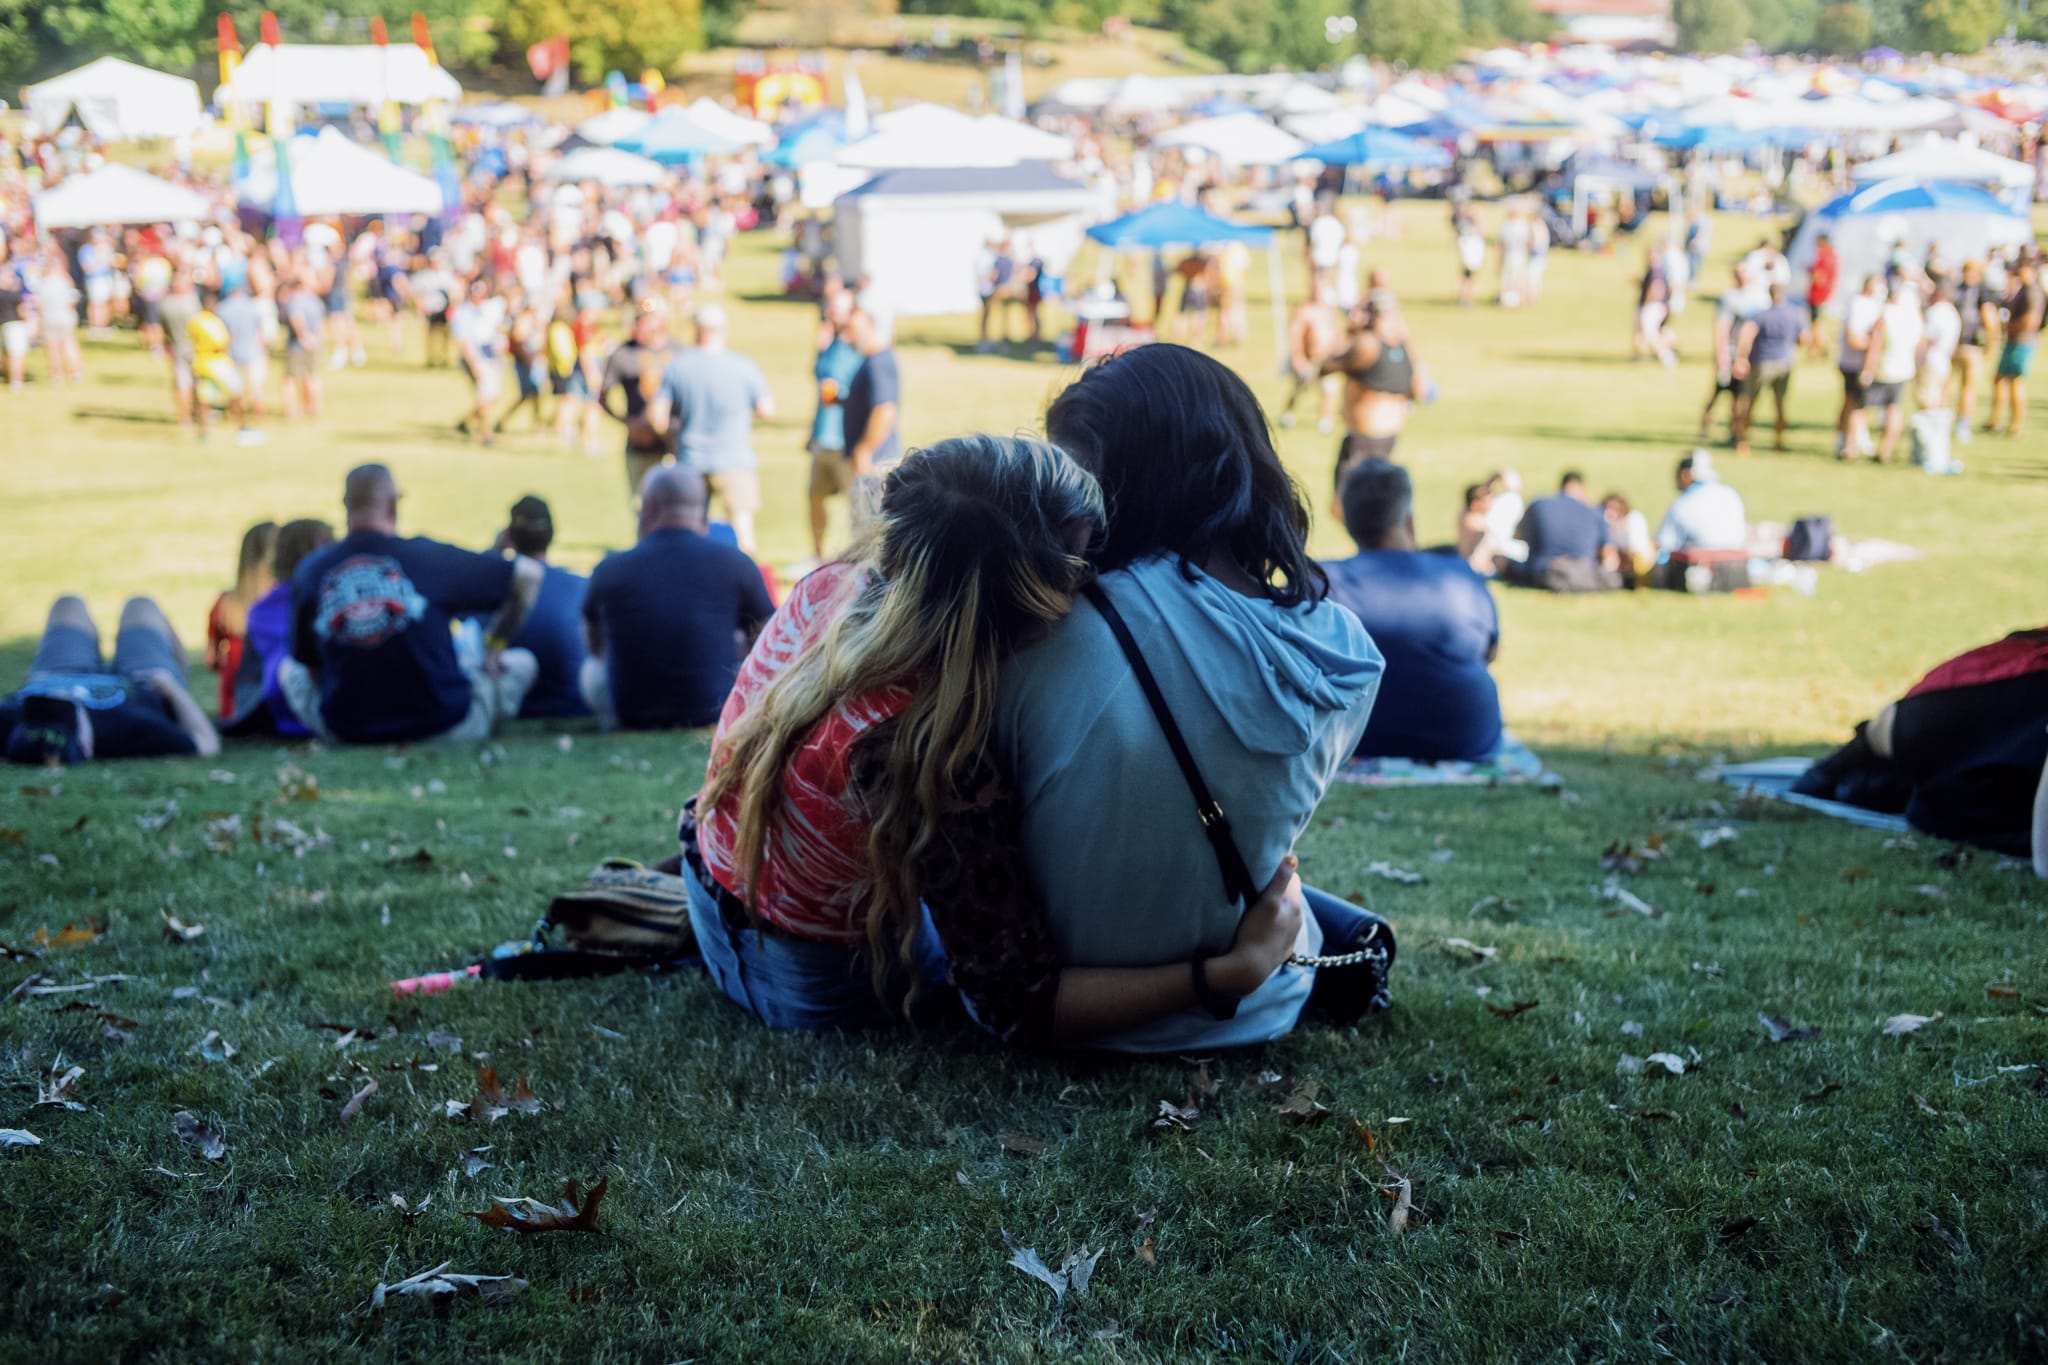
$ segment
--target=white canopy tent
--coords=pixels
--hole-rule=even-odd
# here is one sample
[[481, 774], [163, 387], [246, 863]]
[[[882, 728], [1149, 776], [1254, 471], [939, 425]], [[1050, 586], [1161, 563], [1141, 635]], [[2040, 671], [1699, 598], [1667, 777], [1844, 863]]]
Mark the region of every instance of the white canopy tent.
[[776, 132], [768, 123], [747, 117], [729, 110], [706, 97], [700, 97], [689, 106], [689, 111], [700, 125], [724, 137], [747, 146], [773, 146], [778, 140]]
[[1236, 113], [1192, 121], [1167, 131], [1153, 140], [1157, 146], [1202, 148], [1230, 166], [1261, 166], [1282, 164], [1299, 155], [1307, 144], [1258, 114]]
[[45, 129], [58, 129], [75, 113], [88, 132], [103, 142], [177, 138], [193, 132], [204, 121], [197, 82], [108, 56], [25, 89], [24, 102], [31, 117]]
[[260, 104], [278, 96], [300, 106], [327, 104], [373, 106], [388, 100], [404, 105], [419, 105], [434, 101], [456, 102], [462, 97], [461, 85], [414, 44], [321, 46], [284, 44], [274, 48], [266, 44], [252, 48], [236, 69], [232, 82], [216, 89], [216, 104]]
[[576, 126], [575, 133], [586, 141], [607, 146], [641, 132], [651, 120], [652, 115], [640, 109], [623, 106], [610, 109], [585, 120]]
[[[2034, 235], [2027, 214], [2004, 203], [1980, 186], [1946, 182], [1891, 180], [1865, 186], [1830, 202], [1806, 216], [1786, 253], [1792, 267], [1802, 278], [1811, 268], [1819, 235], [1828, 234], [1839, 256], [1841, 279], [1852, 282], [1882, 271], [1894, 243], [1902, 245], [1910, 259], [1924, 259], [1930, 247], [1938, 247], [1943, 257], [1952, 263], [1985, 258], [1993, 251], [2032, 244]], [[1837, 293], [1838, 309], [1854, 289], [1844, 289]]]
[[579, 184], [586, 181], [594, 181], [609, 188], [651, 187], [667, 183], [672, 173], [656, 161], [615, 148], [594, 146], [576, 149], [560, 158], [548, 173], [547, 179], [564, 184]]
[[1106, 206], [1103, 195], [1038, 163], [992, 168], [903, 169], [882, 173], [837, 201], [834, 212], [840, 269], [847, 278], [866, 277], [902, 316], [972, 312], [980, 306], [977, 260], [989, 241], [1007, 236], [1019, 242], [1018, 256], [1042, 258], [1051, 270], [1061, 273], [1078, 249], [1087, 227], [1103, 216]]
[[204, 195], [122, 164], [110, 164], [88, 174], [70, 177], [54, 188], [34, 196], [33, 207], [37, 223], [43, 229], [98, 227], [107, 225], [203, 222], [212, 216], [212, 205]]
[[840, 167], [873, 171], [898, 169], [995, 168], [1062, 160], [1072, 155], [1072, 141], [996, 115], [977, 117], [938, 105], [918, 104], [888, 112], [874, 119], [874, 132], [840, 150], [832, 160]]
[[2036, 175], [2030, 166], [1954, 140], [1933, 138], [1890, 155], [1852, 167], [1850, 179], [1859, 184], [1895, 179], [1950, 182], [1985, 185], [2001, 190], [2031, 188]]
[[[443, 193], [434, 180], [393, 164], [380, 153], [360, 146], [331, 127], [312, 137], [294, 137], [289, 142], [291, 185], [296, 210], [304, 217], [430, 214], [441, 212]], [[254, 164], [241, 189], [241, 202], [267, 211], [275, 202], [277, 185], [274, 162]]]

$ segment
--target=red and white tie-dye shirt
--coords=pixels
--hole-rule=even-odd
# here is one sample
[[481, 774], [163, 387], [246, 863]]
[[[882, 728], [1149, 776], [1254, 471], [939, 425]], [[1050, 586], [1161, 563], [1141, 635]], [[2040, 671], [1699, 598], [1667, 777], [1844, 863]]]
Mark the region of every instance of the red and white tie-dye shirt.
[[[798, 937], [851, 944], [866, 942], [866, 930], [861, 916], [869, 891], [868, 848], [871, 821], [848, 772], [851, 749], [866, 733], [902, 713], [912, 698], [908, 688], [888, 687], [845, 701], [816, 724], [785, 765], [779, 815], [768, 833], [757, 899], [758, 912], [769, 925]], [[804, 649], [819, 639], [859, 585], [862, 569], [836, 562], [807, 576], [771, 619], [742, 666], [721, 716], [713, 748], [719, 754], [729, 731]], [[717, 807], [698, 811], [698, 847], [709, 874], [723, 889], [744, 900], [743, 878], [735, 863], [739, 791], [729, 789]]]

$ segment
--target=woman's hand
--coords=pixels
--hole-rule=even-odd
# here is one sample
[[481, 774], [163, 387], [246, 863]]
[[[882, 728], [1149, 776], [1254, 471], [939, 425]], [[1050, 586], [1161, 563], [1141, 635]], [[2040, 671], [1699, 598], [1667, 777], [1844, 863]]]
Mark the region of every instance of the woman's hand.
[[1256, 991], [1286, 960], [1295, 946], [1306, 908], [1297, 874], [1298, 860], [1290, 853], [1240, 923], [1231, 950], [1209, 961], [1206, 966], [1206, 978], [1217, 991], [1242, 998]]

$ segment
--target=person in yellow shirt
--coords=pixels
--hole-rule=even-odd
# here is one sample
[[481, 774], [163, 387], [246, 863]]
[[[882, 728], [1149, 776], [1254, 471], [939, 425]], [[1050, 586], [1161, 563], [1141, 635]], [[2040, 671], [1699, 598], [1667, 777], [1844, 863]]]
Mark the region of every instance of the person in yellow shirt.
[[217, 289], [207, 288], [201, 291], [201, 309], [187, 325], [187, 335], [192, 347], [192, 367], [195, 383], [194, 416], [200, 439], [205, 441], [212, 412], [222, 409], [241, 429], [242, 442], [250, 444], [241, 373], [229, 357], [230, 333], [215, 309], [220, 297]]

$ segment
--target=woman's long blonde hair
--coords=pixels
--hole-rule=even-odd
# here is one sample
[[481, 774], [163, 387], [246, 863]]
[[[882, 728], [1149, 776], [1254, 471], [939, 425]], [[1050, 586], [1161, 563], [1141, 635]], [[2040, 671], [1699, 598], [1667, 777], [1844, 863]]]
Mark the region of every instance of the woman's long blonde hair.
[[742, 900], [753, 910], [769, 841], [783, 799], [785, 767], [821, 719], [846, 700], [897, 684], [913, 695], [888, 733], [884, 786], [868, 840], [872, 880], [864, 916], [878, 991], [885, 988], [893, 963], [911, 966], [922, 925], [917, 864], [989, 734], [1002, 654], [1063, 618], [1091, 570], [1070, 545], [1077, 523], [1093, 538], [1103, 527], [1103, 501], [1096, 481], [1057, 448], [1039, 440], [978, 435], [949, 440], [912, 454], [887, 478], [879, 518], [849, 555], [858, 571], [831, 625], [801, 652], [716, 745], [701, 806], [708, 811], [730, 792], [739, 793], [734, 863], [743, 878]]
[[276, 522], [264, 521], [250, 526], [240, 542], [235, 583], [221, 605], [222, 624], [231, 634], [240, 635], [245, 631], [247, 611], [272, 585], [271, 559], [278, 528]]

